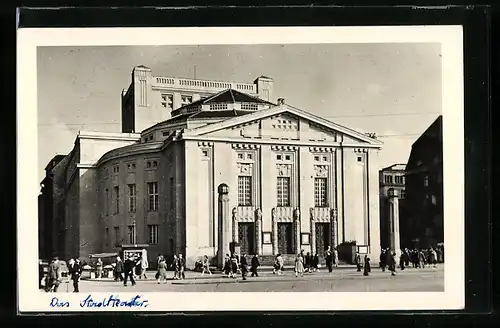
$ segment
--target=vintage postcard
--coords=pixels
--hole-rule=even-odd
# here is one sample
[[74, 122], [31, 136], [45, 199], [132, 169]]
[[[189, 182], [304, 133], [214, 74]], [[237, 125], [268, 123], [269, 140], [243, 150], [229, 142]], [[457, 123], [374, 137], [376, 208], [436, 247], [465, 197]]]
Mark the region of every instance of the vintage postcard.
[[18, 282], [19, 312], [90, 311], [151, 311], [400, 310], [460, 309], [464, 307], [464, 222], [463, 85], [462, 30], [460, 26], [375, 27], [149, 28], [22, 29], [18, 30], [18, 200]]

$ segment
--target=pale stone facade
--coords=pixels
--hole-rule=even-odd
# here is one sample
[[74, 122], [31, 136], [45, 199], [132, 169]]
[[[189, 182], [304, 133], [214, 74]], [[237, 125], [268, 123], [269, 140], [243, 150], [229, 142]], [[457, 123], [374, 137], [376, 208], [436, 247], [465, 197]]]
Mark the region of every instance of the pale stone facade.
[[[229, 251], [229, 242], [239, 242], [242, 253], [263, 255], [294, 254], [301, 251], [323, 254], [324, 248], [355, 240], [358, 245], [369, 245], [370, 253], [379, 255], [380, 249], [379, 218], [379, 190], [377, 157], [382, 144], [377, 140], [281, 102], [277, 105], [229, 90], [210, 98], [216, 101], [229, 93], [233, 100], [228, 104], [241, 110], [221, 110], [216, 117], [186, 116], [185, 120], [173, 118], [152, 126], [139, 134], [79, 133], [67, 167], [66, 218], [71, 235], [65, 253], [83, 258], [93, 253], [118, 251], [122, 244], [149, 244], [148, 257], [154, 263], [158, 254], [184, 253], [189, 266], [206, 254], [220, 264], [223, 254]], [[197, 112], [211, 116], [218, 110], [203, 107], [208, 103], [202, 102]], [[239, 99], [247, 103], [254, 101], [259, 106], [243, 112]], [[218, 187], [226, 184], [229, 190], [228, 195], [218, 195]]]

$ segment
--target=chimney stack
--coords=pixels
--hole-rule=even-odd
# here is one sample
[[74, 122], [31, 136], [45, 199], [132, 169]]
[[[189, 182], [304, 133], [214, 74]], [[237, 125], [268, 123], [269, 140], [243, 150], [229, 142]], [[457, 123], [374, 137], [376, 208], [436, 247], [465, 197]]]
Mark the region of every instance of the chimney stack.
[[285, 103], [285, 99], [283, 98], [278, 98], [277, 102], [279, 106], [280, 105], [284, 105]]

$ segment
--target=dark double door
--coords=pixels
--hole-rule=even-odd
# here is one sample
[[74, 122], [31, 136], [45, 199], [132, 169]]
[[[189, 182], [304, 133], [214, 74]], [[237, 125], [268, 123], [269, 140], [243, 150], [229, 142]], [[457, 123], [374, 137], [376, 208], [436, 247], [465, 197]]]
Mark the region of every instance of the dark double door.
[[293, 223], [278, 223], [278, 252], [281, 254], [294, 254], [293, 239]]
[[255, 253], [255, 223], [251, 222], [239, 222], [238, 225], [238, 237], [240, 248], [241, 254], [254, 255]]
[[331, 223], [316, 223], [315, 226], [315, 240], [316, 252], [319, 256], [323, 257], [325, 252], [329, 245], [330, 247], [331, 245], [331, 239], [332, 241], [331, 234], [332, 234], [331, 229]]

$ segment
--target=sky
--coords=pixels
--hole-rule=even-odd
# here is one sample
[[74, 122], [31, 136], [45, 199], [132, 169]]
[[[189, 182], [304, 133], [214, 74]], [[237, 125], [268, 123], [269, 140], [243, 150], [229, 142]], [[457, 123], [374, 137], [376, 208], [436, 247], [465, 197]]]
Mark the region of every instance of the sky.
[[38, 175], [40, 182], [45, 175], [44, 169], [50, 159], [57, 154], [69, 154], [79, 130], [113, 132], [121, 132], [121, 90], [129, 86], [133, 67], [139, 65], [150, 67], [154, 76], [184, 77], [193, 78], [196, 70], [196, 78], [250, 83], [259, 76], [264, 75], [274, 78], [273, 100], [284, 97], [286, 103], [361, 132], [375, 132], [384, 143], [379, 160], [380, 168], [399, 163], [406, 163], [411, 150], [411, 145], [441, 113], [442, 81], [440, 43], [388, 43], [384, 44], [230, 45], [194, 46], [119, 46], [97, 47], [39, 47], [37, 55], [38, 113]]

